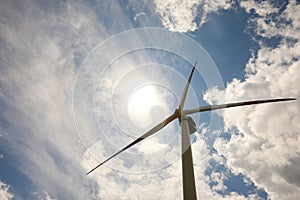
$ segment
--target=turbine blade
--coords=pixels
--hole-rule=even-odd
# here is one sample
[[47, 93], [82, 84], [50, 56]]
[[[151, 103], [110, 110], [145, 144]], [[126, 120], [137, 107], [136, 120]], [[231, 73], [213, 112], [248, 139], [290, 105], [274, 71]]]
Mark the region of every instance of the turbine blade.
[[193, 67], [188, 80], [185, 87], [183, 92], [182, 95], [179, 106], [179, 109], [182, 110], [184, 106], [188, 90], [190, 84], [195, 68], [196, 64], [197, 66], [197, 61], [196, 61]]
[[296, 100], [295, 98], [282, 98], [280, 99], [274, 99], [260, 100], [248, 101], [244, 102], [232, 103], [218, 105], [204, 106], [193, 109], [188, 110], [184, 110], [184, 113], [188, 115], [189, 114], [193, 114], [193, 113], [209, 111], [214, 110], [226, 108], [241, 106], [251, 105], [258, 104], [269, 103], [285, 101], [289, 101]]
[[176, 115], [175, 113], [168, 117], [163, 121], [155, 126], [144, 134], [126, 146], [114, 154], [98, 165], [92, 169], [88, 172], [85, 174], [87, 175], [89, 174], [102, 165], [108, 161], [122, 152], [126, 150], [134, 145], [138, 143], [144, 139], [152, 135], [157, 132], [178, 117]]

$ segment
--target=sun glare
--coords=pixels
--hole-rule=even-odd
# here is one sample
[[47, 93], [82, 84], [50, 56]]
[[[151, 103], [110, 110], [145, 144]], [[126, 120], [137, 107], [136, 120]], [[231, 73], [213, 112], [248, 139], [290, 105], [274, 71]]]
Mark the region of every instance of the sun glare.
[[128, 103], [128, 112], [131, 119], [133, 123], [137, 126], [142, 127], [146, 127], [150, 125], [151, 125], [152, 121], [150, 113], [151, 113], [151, 109], [158, 105], [162, 105], [163, 103], [161, 99], [158, 95], [158, 93], [154, 86], [150, 85], [145, 85], [135, 89], [130, 96]]

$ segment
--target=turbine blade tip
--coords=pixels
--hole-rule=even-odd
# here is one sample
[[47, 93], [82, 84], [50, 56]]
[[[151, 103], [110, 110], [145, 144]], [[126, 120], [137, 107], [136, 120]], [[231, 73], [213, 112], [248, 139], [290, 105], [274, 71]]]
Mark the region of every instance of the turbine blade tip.
[[283, 100], [289, 101], [294, 100], [298, 100], [295, 98], [286, 98]]
[[92, 172], [90, 171], [85, 174], [87, 176]]
[[197, 61], [196, 61], [193, 67], [193, 71], [194, 70], [197, 64]]

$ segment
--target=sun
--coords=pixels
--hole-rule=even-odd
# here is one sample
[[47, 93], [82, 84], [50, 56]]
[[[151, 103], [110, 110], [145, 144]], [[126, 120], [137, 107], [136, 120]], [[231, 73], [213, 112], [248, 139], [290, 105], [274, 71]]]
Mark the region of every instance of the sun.
[[139, 87], [134, 90], [131, 94], [128, 101], [128, 113], [130, 118], [135, 125], [142, 128], [146, 127], [152, 124], [152, 123], [154, 119], [152, 119], [153, 115], [151, 115], [151, 111], [156, 107], [158, 106], [162, 106], [163, 102], [163, 101], [158, 94], [156, 87], [150, 84], [146, 84]]

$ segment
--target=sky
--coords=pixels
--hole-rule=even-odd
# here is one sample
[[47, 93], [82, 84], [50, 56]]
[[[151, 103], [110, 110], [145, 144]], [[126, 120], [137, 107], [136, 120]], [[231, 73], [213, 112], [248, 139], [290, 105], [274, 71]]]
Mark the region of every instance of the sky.
[[[65, 199], [182, 199], [181, 155], [180, 144], [181, 140], [180, 127], [176, 120], [157, 133], [113, 159], [87, 176], [87, 172], [106, 158], [125, 146], [173, 112], [177, 106], [185, 83], [194, 63], [198, 61], [185, 106], [191, 108], [203, 105], [261, 99], [293, 97], [300, 99], [300, 1], [292, 1], [169, 0], [129, 0], [121, 1], [87, 0], [78, 1], [2, 0], [0, 10], [0, 200], [34, 199], [38, 200]], [[248, 200], [253, 199], [292, 200], [300, 198], [300, 102], [296, 101], [243, 107], [192, 115], [199, 130], [191, 135], [197, 195], [198, 199]]]

